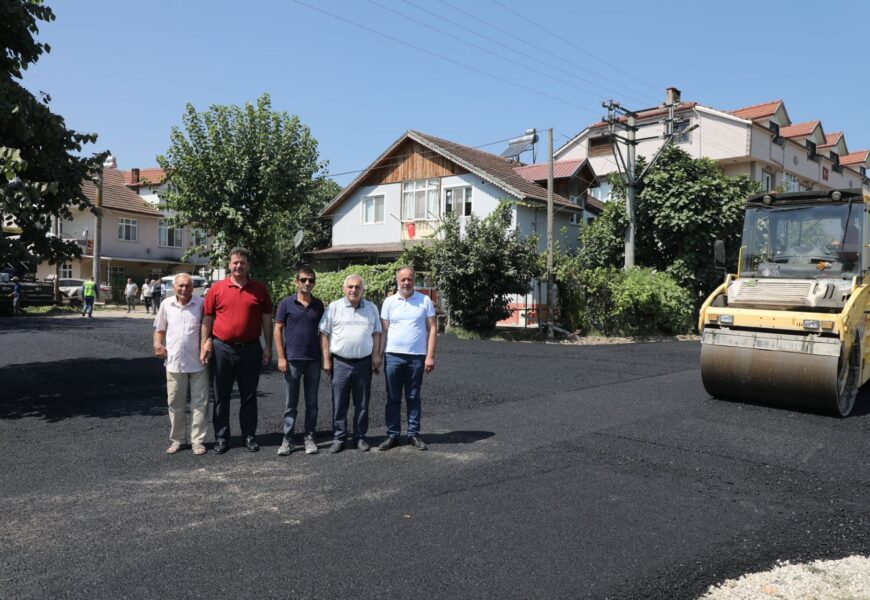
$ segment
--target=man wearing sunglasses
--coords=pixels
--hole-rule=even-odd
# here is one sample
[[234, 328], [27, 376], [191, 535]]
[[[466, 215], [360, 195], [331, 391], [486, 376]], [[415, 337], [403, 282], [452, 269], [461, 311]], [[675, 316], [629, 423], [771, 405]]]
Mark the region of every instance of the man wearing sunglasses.
[[319, 324], [325, 309], [323, 302], [311, 294], [316, 282], [315, 271], [303, 266], [297, 272], [295, 281], [296, 293], [281, 300], [277, 312], [274, 327], [274, 335], [279, 371], [283, 374], [285, 383], [285, 410], [283, 424], [284, 437], [278, 452], [278, 456], [287, 456], [294, 451], [294, 432], [300, 388], [304, 390], [305, 406], [304, 433], [305, 454], [316, 454], [318, 450], [315, 439], [318, 411], [318, 393], [322, 357], [319, 335]]

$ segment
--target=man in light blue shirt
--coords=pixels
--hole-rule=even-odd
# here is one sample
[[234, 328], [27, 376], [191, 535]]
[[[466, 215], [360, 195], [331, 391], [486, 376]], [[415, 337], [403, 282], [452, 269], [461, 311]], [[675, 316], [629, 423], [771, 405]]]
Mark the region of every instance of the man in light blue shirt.
[[333, 454], [341, 452], [347, 440], [347, 414], [351, 395], [354, 403], [354, 429], [353, 436], [360, 451], [369, 451], [370, 445], [366, 439], [368, 427], [368, 407], [370, 398], [372, 373], [379, 373], [381, 357], [381, 323], [377, 308], [374, 304], [363, 299], [364, 281], [357, 275], [350, 275], [345, 280], [343, 286], [345, 297], [330, 303], [319, 324], [323, 361], [323, 370], [331, 376], [334, 440], [328, 451]]
[[385, 451], [397, 446], [401, 429], [401, 407], [403, 390], [407, 407], [407, 432], [409, 444], [419, 450], [426, 450], [426, 445], [420, 437], [421, 406], [420, 391], [424, 372], [429, 373], [434, 369], [437, 331], [435, 308], [429, 297], [415, 290], [415, 271], [410, 267], [402, 267], [396, 274], [398, 292], [384, 301], [381, 313], [385, 353], [384, 369], [386, 381], [387, 397], [385, 416], [388, 438], [379, 445], [379, 450]]

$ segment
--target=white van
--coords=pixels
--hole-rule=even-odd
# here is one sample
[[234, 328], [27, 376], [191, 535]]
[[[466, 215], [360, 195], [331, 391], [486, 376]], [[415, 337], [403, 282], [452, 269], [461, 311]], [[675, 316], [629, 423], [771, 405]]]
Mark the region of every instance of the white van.
[[[208, 286], [208, 282], [203, 276], [191, 275], [193, 286], [193, 294], [199, 296], [204, 296], [207, 292]], [[163, 298], [169, 298], [175, 295], [173, 284], [174, 276], [166, 276], [160, 280], [163, 286]]]

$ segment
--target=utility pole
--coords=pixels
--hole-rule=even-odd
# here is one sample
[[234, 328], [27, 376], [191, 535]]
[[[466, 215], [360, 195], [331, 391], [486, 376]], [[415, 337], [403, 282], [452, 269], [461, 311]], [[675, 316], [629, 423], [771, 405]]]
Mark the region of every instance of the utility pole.
[[554, 252], [553, 236], [554, 216], [554, 167], [553, 128], [548, 128], [548, 168], [547, 191], [547, 338], [553, 338], [553, 316], [554, 294], [553, 286], [554, 278], [553, 274]]
[[93, 259], [92, 272], [97, 298], [99, 298], [100, 292], [100, 273], [101, 267], [100, 263], [101, 251], [102, 210], [103, 178], [103, 166], [101, 166], [98, 176], [98, 183], [96, 191], [95, 206], [97, 209], [97, 214], [95, 218], [95, 226], [93, 250]]
[[[626, 209], [629, 223], [625, 236], [625, 270], [635, 267], [636, 213], [637, 190], [650, 169], [658, 160], [662, 153], [675, 138], [675, 111], [678, 101], [670, 101], [663, 107], [667, 109], [667, 116], [664, 120], [641, 125], [637, 124], [638, 113], [623, 108], [617, 101], [610, 100], [601, 104], [609, 112], [603, 120], [608, 123], [608, 132], [619, 172], [626, 187]], [[641, 174], [636, 173], [636, 147], [639, 142], [663, 138], [663, 143]], [[663, 134], [640, 138], [636, 137], [639, 127], [664, 124]], [[696, 128], [697, 124], [680, 132], [684, 134]], [[620, 141], [627, 148], [624, 156], [620, 147]], [[617, 131], [625, 133], [621, 136]]]

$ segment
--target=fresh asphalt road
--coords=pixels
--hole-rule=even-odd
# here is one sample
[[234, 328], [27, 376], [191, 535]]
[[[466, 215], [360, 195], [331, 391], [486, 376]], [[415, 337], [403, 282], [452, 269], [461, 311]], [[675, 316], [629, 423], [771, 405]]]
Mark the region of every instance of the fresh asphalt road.
[[[0, 597], [5, 598], [580, 598], [697, 598], [709, 585], [786, 560], [796, 561], [870, 554], [870, 391], [861, 392], [856, 416], [844, 419], [710, 399], [701, 387], [697, 342], [599, 346], [570, 346], [440, 339], [437, 369], [424, 380], [424, 436], [431, 449], [423, 453], [406, 446], [387, 452], [276, 456], [282, 411], [282, 380], [275, 370], [261, 377], [259, 454], [234, 446], [226, 455], [165, 454], [168, 432], [162, 364], [150, 356], [150, 320], [96, 317], [0, 319]], [[384, 383], [377, 376], [373, 391], [370, 435], [375, 444], [383, 438]], [[319, 426], [322, 450], [328, 444], [330, 419], [328, 387], [321, 383]]]

